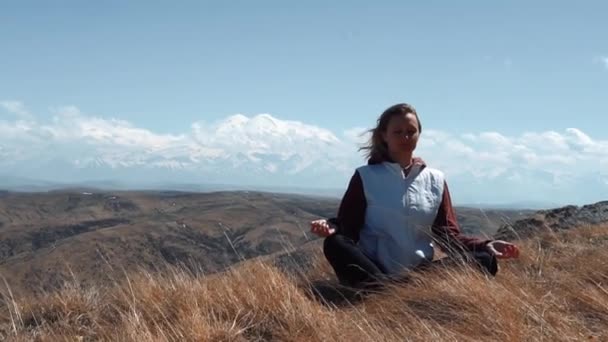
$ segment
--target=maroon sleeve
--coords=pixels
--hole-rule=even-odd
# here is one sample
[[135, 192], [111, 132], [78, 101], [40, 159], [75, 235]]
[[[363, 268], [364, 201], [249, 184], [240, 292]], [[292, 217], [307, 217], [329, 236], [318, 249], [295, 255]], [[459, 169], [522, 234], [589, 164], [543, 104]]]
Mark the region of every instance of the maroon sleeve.
[[350, 181], [347, 189], [343, 197], [339, 208], [337, 217], [339, 225], [339, 233], [353, 239], [353, 241], [358, 242], [359, 238], [359, 234], [364, 224], [365, 217], [365, 213], [367, 205], [365, 197], [361, 178], [358, 172], [355, 172]]
[[442, 201], [432, 227], [432, 231], [440, 246], [445, 252], [455, 250], [457, 251], [463, 249], [470, 251], [482, 250], [486, 250], [486, 244], [491, 241], [462, 235], [459, 227], [454, 209], [451, 200], [447, 183], [444, 183], [444, 187]]

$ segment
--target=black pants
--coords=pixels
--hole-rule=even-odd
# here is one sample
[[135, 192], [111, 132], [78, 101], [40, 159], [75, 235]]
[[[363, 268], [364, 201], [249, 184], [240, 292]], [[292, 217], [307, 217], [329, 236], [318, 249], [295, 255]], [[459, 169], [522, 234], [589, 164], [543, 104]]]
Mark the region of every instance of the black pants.
[[[341, 284], [354, 287], [366, 287], [373, 286], [389, 278], [381, 267], [365, 255], [351, 238], [338, 234], [334, 234], [324, 239], [324, 253], [326, 258], [333, 268]], [[459, 257], [467, 262], [470, 262], [477, 266], [484, 272], [495, 275], [498, 271], [496, 258], [488, 252], [475, 252], [476, 253], [465, 253]], [[438, 263], [444, 264], [459, 260], [453, 257], [449, 262], [443, 260]], [[424, 265], [419, 269], [423, 269], [431, 265]]]

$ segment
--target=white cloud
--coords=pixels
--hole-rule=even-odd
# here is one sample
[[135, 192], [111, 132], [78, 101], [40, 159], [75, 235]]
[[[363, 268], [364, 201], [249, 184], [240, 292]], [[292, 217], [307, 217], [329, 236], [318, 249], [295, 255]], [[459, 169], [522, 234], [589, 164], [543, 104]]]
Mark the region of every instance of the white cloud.
[[[594, 140], [579, 129], [571, 128], [562, 133], [553, 131], [539, 132], [527, 132], [517, 136], [508, 137], [496, 132], [469, 133], [458, 136], [453, 136], [443, 133], [442, 139], [431, 146], [425, 146], [419, 153], [429, 156], [454, 175], [475, 174], [479, 177], [495, 178], [501, 176], [505, 170], [512, 172], [524, 170], [547, 172], [551, 174], [562, 174], [575, 168], [579, 174], [601, 170], [601, 163], [608, 161], [608, 149], [605, 148], [608, 141]], [[441, 135], [433, 131], [432, 138]]]
[[343, 137], [348, 141], [361, 145], [361, 144], [365, 144], [369, 138], [369, 132], [368, 134], [369, 129], [360, 127], [356, 127], [345, 130], [343, 133]]
[[577, 144], [584, 147], [593, 146], [594, 143], [592, 139], [587, 135], [578, 129], [574, 128], [569, 128], [565, 130], [567, 131], [566, 132], [574, 137]]
[[[321, 184], [341, 179], [353, 171], [353, 167], [357, 162], [356, 147], [345, 137], [339, 138], [329, 130], [297, 121], [280, 120], [268, 114], [261, 114], [250, 117], [239, 114], [214, 122], [199, 121], [192, 124], [191, 130], [178, 135], [157, 133], [134, 125], [124, 120], [103, 118], [85, 114], [75, 107], [63, 107], [52, 110], [55, 114], [50, 122], [24, 121], [0, 121], [0, 143], [2, 156], [8, 156], [0, 161], [0, 171], [17, 160], [23, 161], [23, 168], [28, 168], [28, 162], [62, 161], [79, 170], [95, 167], [107, 167], [114, 169], [141, 167], [189, 171], [205, 179], [205, 174], [226, 175], [226, 182], [238, 182], [241, 174], [247, 177], [266, 173], [281, 176], [283, 181], [291, 177], [297, 181], [300, 176], [317, 173]], [[271, 182], [276, 178], [267, 178], [264, 182]], [[229, 174], [235, 175], [237, 179], [229, 179]]]
[[594, 56], [593, 62], [597, 64], [601, 64], [607, 71], [608, 69], [608, 56], [596, 56], [595, 58]]
[[[0, 120], [0, 174], [13, 170], [29, 171], [33, 165], [44, 169], [47, 163], [65, 162], [86, 178], [86, 173], [96, 168], [107, 168], [114, 170], [133, 169], [134, 175], [144, 169], [160, 169], [175, 172], [188, 172], [202, 183], [213, 175], [215, 180], [227, 183], [238, 183], [243, 180], [282, 184], [342, 187], [357, 166], [366, 162], [357, 150], [369, 136], [364, 128], [358, 127], [345, 130], [337, 135], [327, 129], [297, 121], [282, 120], [266, 113], [253, 116], [237, 114], [215, 122], [198, 121], [192, 124], [190, 130], [179, 134], [163, 134], [139, 127], [121, 119], [110, 119], [84, 114], [76, 106], [54, 109], [54, 118], [48, 122], [15, 118], [11, 120]], [[417, 153], [432, 166], [444, 170], [449, 178], [467, 186], [479, 186], [478, 191], [486, 191], [489, 184], [504, 184], [506, 190], [520, 186], [525, 190], [540, 192], [573, 185], [586, 186], [585, 180], [594, 179], [601, 187], [608, 178], [608, 140], [598, 140], [575, 127], [563, 131], [525, 132], [519, 135], [507, 136], [498, 132], [465, 132], [457, 134], [436, 130], [424, 130]], [[15, 113], [25, 109], [20, 102], [1, 105]]]
[[22, 119], [28, 119], [32, 116], [30, 114], [22, 103], [18, 101], [0, 101], [0, 107], [1, 107], [6, 111]]
[[162, 150], [171, 146], [184, 140], [184, 136], [176, 136], [172, 135], [156, 134], [145, 129], [134, 127], [127, 121], [115, 119], [105, 119], [91, 116], [87, 116], [82, 113], [75, 107], [65, 107], [57, 110], [51, 125], [40, 125], [41, 130], [51, 134], [56, 140], [80, 140], [100, 146], [112, 146], [141, 148], [147, 150]]

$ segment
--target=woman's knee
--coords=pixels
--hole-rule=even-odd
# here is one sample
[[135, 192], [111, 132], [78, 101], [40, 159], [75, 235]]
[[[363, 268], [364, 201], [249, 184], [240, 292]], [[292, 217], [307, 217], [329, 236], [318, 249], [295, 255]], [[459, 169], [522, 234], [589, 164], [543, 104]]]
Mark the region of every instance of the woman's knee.
[[347, 237], [339, 234], [332, 234], [324, 239], [323, 245], [323, 249], [325, 256], [329, 259], [338, 254], [342, 254], [342, 249], [343, 251], [345, 245], [348, 244]]
[[323, 246], [323, 250], [326, 257], [328, 257], [328, 255], [332, 255], [338, 244], [337, 239], [338, 234], [332, 234], [324, 239]]
[[476, 262], [481, 266], [482, 270], [486, 271], [493, 276], [497, 275], [498, 270], [497, 259], [494, 255], [488, 252], [484, 251], [478, 251], [472, 254]]

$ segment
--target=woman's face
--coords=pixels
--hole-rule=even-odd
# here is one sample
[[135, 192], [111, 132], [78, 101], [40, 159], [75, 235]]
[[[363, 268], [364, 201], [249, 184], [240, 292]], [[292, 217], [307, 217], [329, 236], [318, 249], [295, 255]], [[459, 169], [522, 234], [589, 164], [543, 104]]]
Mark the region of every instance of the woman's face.
[[390, 155], [399, 155], [405, 153], [412, 153], [416, 147], [419, 136], [418, 122], [414, 114], [409, 113], [402, 115], [395, 115], [390, 118], [386, 131], [382, 133], [383, 140], [386, 142]]

